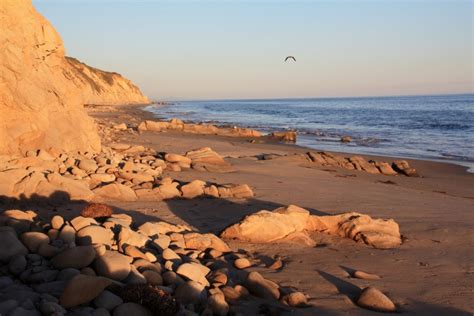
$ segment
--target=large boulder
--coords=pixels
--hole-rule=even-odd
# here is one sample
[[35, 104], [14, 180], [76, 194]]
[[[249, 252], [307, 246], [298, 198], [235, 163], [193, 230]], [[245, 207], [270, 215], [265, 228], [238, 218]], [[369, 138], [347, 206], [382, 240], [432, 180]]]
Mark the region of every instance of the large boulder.
[[81, 305], [90, 302], [100, 295], [104, 290], [108, 286], [113, 282], [108, 279], [100, 277], [84, 275], [85, 274], [78, 274], [69, 280], [60, 298], [60, 302], [63, 307], [69, 308]]
[[320, 216], [310, 215], [309, 211], [293, 205], [279, 208], [271, 212], [265, 210], [246, 216], [242, 221], [227, 228], [221, 233], [221, 237], [225, 239], [233, 239], [250, 242], [261, 243], [267, 243], [281, 241], [314, 246], [314, 243], [307, 233], [311, 232], [322, 232], [351, 239], [380, 249], [388, 249], [398, 247], [401, 243], [401, 237], [398, 224], [392, 219], [387, 220], [379, 219], [372, 219], [370, 216], [353, 212], [336, 215]]
[[340, 236], [341, 237], [349, 238], [359, 242], [362, 242], [375, 248], [388, 249], [398, 247], [401, 243], [401, 237], [398, 224], [392, 219], [387, 220], [379, 219], [372, 219], [370, 216], [353, 212], [329, 216], [313, 216], [309, 219], [307, 229], [310, 231], [318, 231]]
[[279, 208], [271, 212], [269, 211], [263, 210], [245, 217], [244, 220], [225, 229], [221, 236], [223, 239], [236, 239], [249, 242], [266, 243], [281, 240], [291, 234], [305, 229], [310, 215], [309, 211], [306, 210], [293, 205], [291, 205], [285, 208]]

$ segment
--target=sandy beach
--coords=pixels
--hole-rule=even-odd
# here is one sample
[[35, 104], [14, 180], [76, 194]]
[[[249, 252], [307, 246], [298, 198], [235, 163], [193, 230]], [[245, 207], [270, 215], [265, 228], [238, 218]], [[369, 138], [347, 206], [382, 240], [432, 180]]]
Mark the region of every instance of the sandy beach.
[[[314, 214], [335, 214], [350, 211], [358, 211], [375, 217], [392, 218], [399, 223], [404, 242], [398, 249], [378, 250], [347, 240], [323, 234], [311, 236], [318, 242], [315, 248], [300, 247], [290, 244], [255, 244], [230, 242], [232, 249], [244, 248], [267, 262], [276, 255], [284, 258], [285, 267], [277, 273], [263, 269], [253, 268], [282, 285], [294, 286], [310, 296], [313, 307], [299, 310], [302, 314], [338, 315], [342, 314], [361, 315], [375, 314], [352, 303], [364, 286], [373, 285], [389, 295], [404, 315], [468, 315], [473, 312], [472, 297], [473, 271], [472, 265], [474, 192], [474, 175], [466, 172], [465, 168], [455, 165], [419, 160], [409, 160], [422, 177], [416, 178], [397, 176], [392, 177], [336, 168], [309, 168], [291, 159], [257, 160], [254, 156], [264, 154], [292, 154], [305, 152], [309, 149], [285, 144], [251, 143], [245, 139], [171, 132], [152, 132], [136, 133], [116, 132], [112, 141], [142, 145], [166, 152], [181, 153], [206, 145], [224, 156], [237, 170], [231, 173], [213, 173], [190, 170], [164, 173], [180, 180], [200, 179], [220, 183], [248, 183], [255, 192], [255, 198], [246, 201], [227, 199], [174, 200], [159, 202], [124, 202], [112, 204], [144, 220], [154, 218], [181, 224], [188, 224], [202, 232], [218, 233], [227, 226], [240, 220], [243, 216], [264, 209], [271, 210], [282, 205], [294, 204], [310, 210]], [[135, 106], [121, 106], [110, 111], [98, 108], [88, 113], [101, 122], [108, 124], [133, 123], [152, 118], [150, 114]], [[368, 281], [351, 278], [350, 273], [354, 268], [380, 275], [380, 280]], [[389, 157], [375, 157], [389, 161]]]
[[401, 315], [474, 315], [474, 174], [473, 170], [474, 104], [471, 46], [472, 5], [466, 1], [400, 2], [346, 1], [267, 1], [177, 2], [147, 1], [138, 5], [129, 1], [60, 1], [0, 0], [0, 316], [100, 316]]

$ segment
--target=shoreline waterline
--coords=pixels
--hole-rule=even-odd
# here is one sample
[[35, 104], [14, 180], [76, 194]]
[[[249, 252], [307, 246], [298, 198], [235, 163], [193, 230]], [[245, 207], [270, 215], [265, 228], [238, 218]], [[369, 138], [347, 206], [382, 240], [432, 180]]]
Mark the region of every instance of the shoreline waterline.
[[[166, 120], [177, 118], [187, 122], [213, 124], [217, 126], [231, 126], [248, 127], [266, 133], [279, 130], [295, 130], [299, 133], [296, 145], [312, 149], [367, 155], [405, 158], [455, 164], [467, 168], [467, 172], [474, 173], [474, 146], [468, 139], [474, 139], [474, 95], [451, 95], [444, 96], [361, 98], [265, 100], [215, 101], [188, 101], [154, 104], [142, 107], [158, 119]], [[342, 136], [350, 136], [353, 140], [347, 144], [340, 141]]]

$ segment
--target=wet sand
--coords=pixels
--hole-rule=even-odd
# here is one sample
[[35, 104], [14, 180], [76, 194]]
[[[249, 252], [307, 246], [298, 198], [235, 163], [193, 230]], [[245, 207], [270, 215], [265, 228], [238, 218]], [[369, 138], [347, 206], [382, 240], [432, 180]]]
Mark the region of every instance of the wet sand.
[[[357, 307], [352, 301], [365, 286], [372, 285], [386, 293], [397, 305], [403, 315], [471, 315], [474, 310], [473, 296], [474, 202], [474, 174], [467, 173], [464, 167], [443, 163], [406, 159], [423, 177], [417, 178], [377, 175], [331, 167], [310, 168], [291, 158], [268, 160], [257, 160], [253, 156], [263, 154], [289, 154], [307, 152], [306, 148], [283, 144], [251, 142], [244, 139], [189, 134], [169, 131], [160, 133], [152, 132], [137, 133], [117, 132], [112, 141], [143, 145], [164, 152], [181, 153], [200, 147], [210, 147], [226, 158], [235, 168], [237, 172], [227, 173], [200, 172], [191, 169], [181, 172], [164, 172], [179, 181], [198, 179], [220, 183], [248, 183], [257, 195], [251, 200], [225, 200], [201, 199], [154, 202], [111, 203], [115, 206], [134, 214], [139, 222], [157, 218], [174, 223], [185, 223], [201, 231], [218, 233], [227, 226], [236, 222], [246, 215], [262, 209], [271, 210], [282, 205], [294, 204], [306, 208], [314, 214], [333, 214], [350, 211], [366, 213], [374, 217], [393, 218], [398, 222], [405, 241], [397, 250], [378, 250], [347, 240], [322, 234], [312, 236], [318, 242], [318, 246], [311, 248], [286, 244], [255, 244], [230, 242], [232, 249], [247, 249], [265, 262], [276, 255], [285, 258], [285, 267], [280, 272], [270, 272], [266, 269], [254, 268], [271, 279], [283, 285], [296, 287], [310, 296], [313, 307], [298, 310], [303, 315], [372, 315], [379, 314]], [[109, 112], [106, 108], [89, 111], [91, 115], [100, 121], [138, 123], [145, 119], [152, 119], [152, 115], [135, 106], [121, 106]], [[350, 278], [351, 269], [358, 269], [383, 276], [379, 281], [368, 281]], [[388, 162], [398, 158], [374, 157]]]

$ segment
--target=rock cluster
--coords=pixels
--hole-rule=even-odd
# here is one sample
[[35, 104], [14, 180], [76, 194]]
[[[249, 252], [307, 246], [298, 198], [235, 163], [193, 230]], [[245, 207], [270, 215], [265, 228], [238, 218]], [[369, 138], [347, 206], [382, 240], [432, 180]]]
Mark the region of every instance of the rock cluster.
[[174, 171], [179, 171], [183, 169], [187, 169], [191, 168], [202, 171], [217, 172], [221, 173], [234, 171], [231, 165], [227, 162], [217, 153], [208, 147], [204, 147], [186, 152], [184, 156], [175, 154], [165, 154], [164, 159], [167, 163], [169, 168]]
[[122, 144], [117, 144], [112, 146], [115, 150], [104, 147], [101, 153], [82, 152], [66, 153], [54, 150], [48, 150], [28, 151], [25, 157], [13, 158], [0, 163], [0, 195], [15, 198], [50, 197], [54, 195], [56, 199], [66, 199], [92, 201], [113, 200], [134, 201], [138, 199], [156, 201], [175, 198], [193, 198], [201, 196], [206, 196], [218, 198], [248, 198], [253, 197], [253, 192], [247, 184], [238, 185], [232, 184], [220, 185], [197, 180], [189, 182], [181, 182], [162, 176], [163, 169], [179, 170], [193, 166], [202, 170], [225, 171], [231, 167], [220, 156], [209, 148], [201, 149], [189, 152], [184, 156], [173, 154], [160, 154], [140, 146], [133, 146]]
[[109, 217], [101, 217], [101, 221], [80, 216], [67, 220], [56, 214], [49, 222], [32, 211], [8, 210], [0, 215], [0, 238], [3, 244], [0, 250], [0, 312], [4, 315], [63, 315], [72, 311], [83, 315], [198, 315], [223, 315], [240, 313], [257, 314], [261, 303], [268, 300], [287, 308], [307, 305], [307, 296], [290, 288], [281, 287], [255, 271], [249, 272], [245, 270], [256, 260], [247, 254], [232, 252], [228, 245], [215, 235], [194, 232], [187, 226], [170, 224], [165, 222], [148, 222], [134, 229], [132, 218], [124, 214], [113, 214]]
[[309, 233], [314, 232], [323, 232], [329, 234], [351, 239], [358, 242], [364, 243], [375, 248], [386, 249], [398, 247], [401, 243], [401, 237], [398, 224], [393, 220], [372, 219], [370, 216], [353, 212], [336, 215], [319, 216], [311, 215], [309, 211], [293, 205], [289, 205], [291, 206], [278, 208], [272, 211], [263, 210], [247, 216], [240, 222], [230, 226], [223, 231], [220, 236], [224, 239], [235, 239], [248, 242], [262, 243], [279, 242], [296, 242], [300, 244], [305, 244], [309, 246], [315, 246], [315, 242], [310, 238]]
[[327, 152], [308, 152], [305, 154], [287, 155], [269, 154], [259, 155], [255, 157], [260, 160], [275, 160], [273, 159], [296, 161], [302, 162], [311, 166], [323, 166], [338, 167], [350, 170], [354, 170], [363, 171], [372, 174], [378, 174], [390, 176], [401, 175], [412, 177], [417, 177], [418, 175], [417, 171], [409, 165], [408, 161], [402, 160], [394, 161], [391, 164], [383, 161], [367, 160], [360, 156], [345, 157]]
[[373, 174], [379, 174], [391, 176], [399, 174], [410, 176], [417, 176], [416, 170], [410, 167], [407, 161], [396, 161], [391, 164], [383, 161], [366, 160], [360, 156], [355, 156], [347, 158], [326, 152], [308, 152], [305, 158], [312, 163], [322, 166], [335, 166], [350, 170], [364, 171]]
[[209, 124], [199, 124], [185, 123], [181, 120], [174, 118], [167, 122], [165, 121], [155, 121], [147, 120], [139, 124], [138, 129], [140, 131], [149, 131], [160, 132], [168, 130], [172, 130], [181, 131], [188, 133], [207, 135], [216, 135], [234, 137], [249, 137], [253, 138], [263, 136], [260, 132], [249, 128], [233, 127], [225, 128], [227, 127], [217, 127], [213, 125]]
[[269, 138], [274, 139], [285, 142], [292, 142], [292, 143], [296, 142], [297, 137], [297, 133], [294, 131], [286, 131], [282, 132], [273, 132], [269, 134]]

